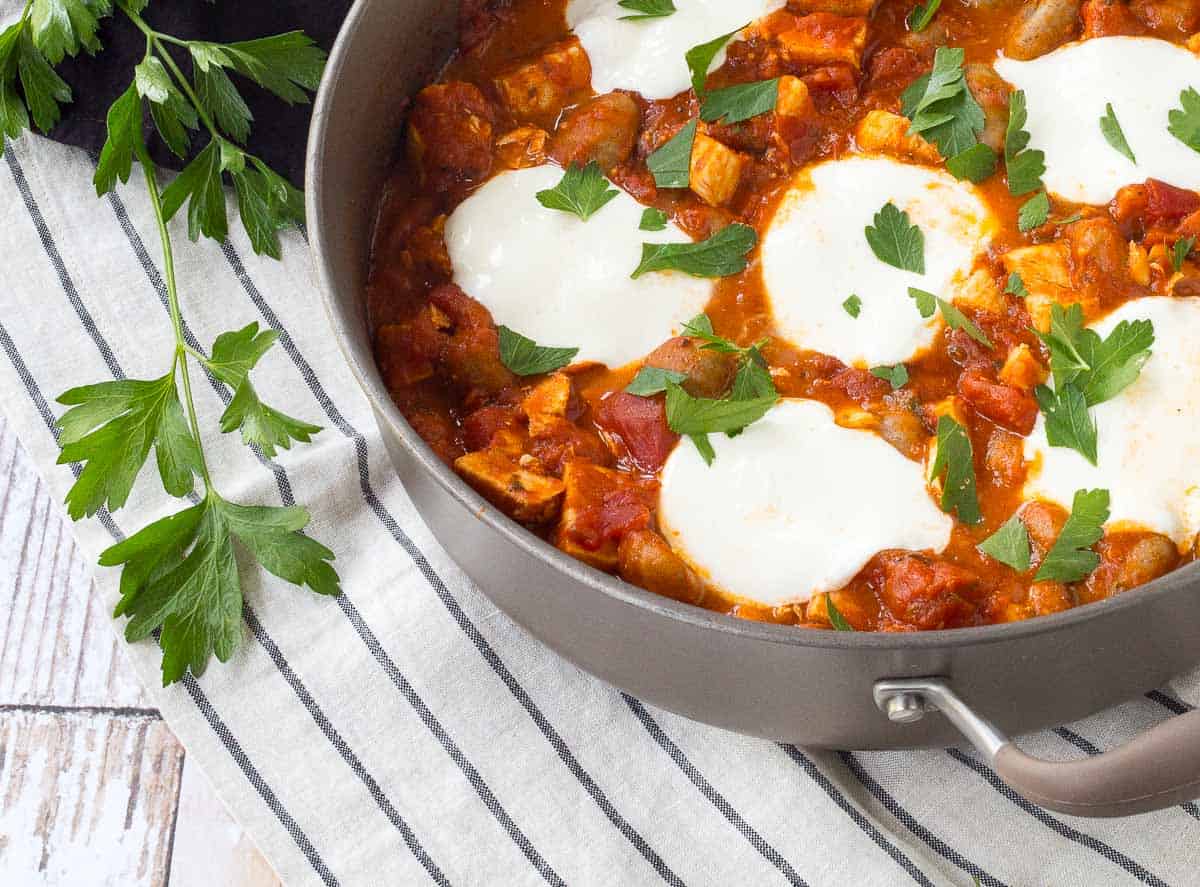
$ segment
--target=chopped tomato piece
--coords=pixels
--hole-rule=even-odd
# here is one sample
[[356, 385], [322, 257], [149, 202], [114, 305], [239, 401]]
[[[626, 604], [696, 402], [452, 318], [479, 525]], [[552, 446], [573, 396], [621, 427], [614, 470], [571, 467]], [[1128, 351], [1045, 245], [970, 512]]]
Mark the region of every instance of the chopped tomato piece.
[[993, 381], [979, 369], [967, 369], [959, 378], [958, 387], [959, 393], [977, 412], [998, 425], [1022, 435], [1027, 435], [1032, 432], [1038, 412], [1037, 402], [1031, 394], [1019, 388]]
[[599, 405], [596, 418], [597, 424], [619, 437], [630, 458], [642, 472], [654, 473], [661, 468], [678, 440], [678, 435], [671, 431], [667, 424], [664, 401], [661, 397], [645, 398], [622, 391], [614, 394]]
[[880, 596], [894, 618], [905, 625], [924, 630], [961, 626], [969, 623], [976, 610], [970, 596], [978, 588], [978, 579], [973, 573], [951, 564], [908, 553], [893, 552], [880, 555], [881, 581]]

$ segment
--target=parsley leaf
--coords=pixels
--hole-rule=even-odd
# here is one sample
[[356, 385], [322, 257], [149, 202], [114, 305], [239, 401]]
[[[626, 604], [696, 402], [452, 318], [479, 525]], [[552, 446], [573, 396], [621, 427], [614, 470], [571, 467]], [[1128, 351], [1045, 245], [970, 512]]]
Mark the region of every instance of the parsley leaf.
[[850, 317], [857, 318], [860, 314], [862, 306], [861, 299], [856, 295], [851, 295], [842, 303], [842, 307]]
[[228, 155], [221, 149], [223, 144], [214, 139], [208, 143], [163, 191], [162, 200], [165, 217], [169, 220], [187, 203], [188, 233], [191, 240], [196, 241], [201, 234], [218, 241], [225, 240], [228, 230], [222, 175]]
[[278, 231], [288, 227], [301, 225], [304, 220], [303, 194], [259, 159], [250, 156], [251, 165], [231, 173], [238, 202], [240, 218], [256, 253], [278, 259], [281, 255]]
[[1005, 293], [1011, 294], [1023, 299], [1028, 298], [1029, 293], [1021, 275], [1017, 272], [1012, 272], [1009, 276], [1006, 284]]
[[107, 111], [107, 138], [103, 145], [93, 180], [97, 195], [102, 195], [112, 190], [118, 180], [127, 182], [131, 173], [133, 157], [136, 147], [142, 144], [142, 106], [135, 82], [131, 84], [113, 103]]
[[962, 329], [974, 340], [989, 348], [993, 347], [992, 343], [979, 327], [957, 308], [952, 304], [937, 297], [937, 303], [948, 326], [952, 329]]
[[906, 20], [910, 31], [917, 33], [921, 32], [929, 25], [941, 6], [942, 0], [927, 0], [925, 4], [918, 3], [912, 10]]
[[173, 496], [184, 496], [193, 489], [193, 474], [200, 471], [200, 451], [184, 419], [173, 371], [155, 380], [117, 380], [74, 388], [61, 395], [57, 402], [73, 407], [57, 420], [62, 448], [57, 464], [86, 463], [66, 497], [67, 510], [73, 519], [94, 515], [101, 507], [113, 512], [123, 506], [151, 448], [155, 448], [158, 468], [164, 489]]
[[730, 397], [734, 400], [752, 400], [760, 398], [778, 398], [778, 393], [766, 362], [757, 345], [743, 351], [731, 390]]
[[644, 243], [640, 263], [631, 276], [636, 279], [647, 273], [666, 270], [678, 270], [696, 277], [722, 277], [734, 275], [743, 271], [747, 265], [746, 255], [757, 245], [757, 236], [753, 228], [740, 223], [733, 223], [703, 241], [691, 243]]
[[946, 167], [956, 178], [968, 180], [977, 184], [987, 179], [993, 175], [997, 168], [998, 160], [996, 153], [987, 144], [979, 143], [953, 156], [946, 161]]
[[1050, 206], [1048, 195], [1043, 191], [1035, 195], [1022, 205], [1018, 214], [1018, 228], [1023, 233], [1033, 230], [1045, 224], [1049, 218]]
[[34, 43], [52, 64], [57, 65], [67, 55], [75, 56], [82, 50], [94, 53], [101, 48], [96, 36], [100, 17], [111, 13], [111, 4], [105, 0], [32, 0], [29, 19]]
[[909, 375], [905, 365], [901, 363], [893, 366], [877, 366], [870, 369], [871, 375], [889, 382], [893, 390], [899, 389], [909, 381]]
[[778, 95], [779, 77], [774, 79], [735, 85], [708, 93], [701, 106], [700, 117], [707, 122], [721, 121], [727, 124], [735, 124], [774, 110]]
[[220, 64], [204, 62], [200, 60], [210, 58], [213, 53], [203, 53], [195, 43], [190, 47], [193, 59], [195, 88], [200, 105], [214, 120], [223, 133], [239, 143], [244, 143], [249, 136], [252, 113], [234, 84]]
[[308, 443], [321, 428], [294, 418], [262, 403], [249, 378], [249, 373], [276, 341], [279, 335], [273, 330], [260, 331], [256, 321], [239, 330], [223, 333], [214, 342], [211, 357], [204, 363], [214, 376], [234, 389], [234, 395], [220, 419], [220, 430], [225, 433], [240, 429], [243, 442], [249, 445], [257, 445], [269, 459], [275, 456], [278, 448], [289, 449], [293, 440]]
[[207, 62], [230, 67], [289, 104], [308, 104], [308, 93], [316, 90], [320, 83], [326, 59], [326, 53], [301, 31], [291, 31], [258, 39], [224, 44], [207, 44], [219, 51], [208, 53]]
[[835, 604], [830, 594], [826, 594], [825, 601], [828, 616], [833, 629], [837, 631], [848, 631], [852, 632], [855, 630], [845, 618]]
[[625, 21], [639, 21], [670, 16], [677, 11], [672, 0], [619, 0], [618, 7], [631, 10], [638, 14], [621, 16], [618, 20]]
[[1105, 114], [1099, 120], [1099, 127], [1108, 144], [1136, 165], [1137, 159], [1128, 142], [1111, 103], [1107, 103]]
[[936, 49], [932, 73], [918, 78], [902, 95], [902, 113], [910, 119], [909, 135], [920, 134], [935, 145], [943, 157], [950, 158], [967, 150], [976, 144], [985, 124], [983, 111], [968, 87], [963, 70], [964, 50], [942, 46]]
[[[10, 30], [19, 29], [19, 34], [14, 40], [16, 52], [16, 65], [29, 113], [37, 127], [46, 133], [55, 126], [61, 117], [60, 103], [71, 102], [73, 92], [63, 79], [58, 75], [35, 45], [27, 29], [16, 23]], [[0, 82], [12, 76], [11, 63], [5, 58], [6, 50], [4, 38], [0, 36]], [[5, 92], [5, 87], [0, 84], [0, 93]]]
[[1103, 537], [1103, 526], [1109, 517], [1110, 496], [1106, 489], [1079, 490], [1074, 495], [1071, 513], [1057, 539], [1045, 557], [1034, 577], [1035, 581], [1075, 582], [1087, 577], [1100, 564], [1100, 557], [1089, 548]]
[[243, 595], [233, 543], [234, 538], [267, 570], [295, 585], [305, 585], [320, 594], [339, 595], [339, 580], [330, 563], [334, 553], [300, 532], [309, 520], [306, 509], [235, 505], [210, 492], [200, 503], [154, 523], [101, 553], [101, 566], [122, 566], [121, 597], [114, 615], [130, 617], [124, 636], [133, 643], [161, 628], [163, 686], [178, 680], [189, 670], [201, 676], [214, 652], [220, 661], [228, 661], [240, 639]]
[[889, 202], [874, 216], [874, 225], [865, 228], [865, 236], [876, 257], [887, 264], [900, 269], [921, 274], [925, 274], [924, 249], [924, 235], [916, 225], [911, 224], [908, 214]]
[[1026, 527], [1018, 515], [1014, 515], [994, 533], [977, 546], [978, 550], [995, 560], [1006, 565], [1019, 572], [1028, 571], [1031, 563], [1031, 553], [1030, 538]]
[[667, 226], [668, 220], [668, 215], [663, 211], [653, 207], [648, 207], [643, 212], [639, 226], [639, 230], [655, 232], [664, 230]]
[[660, 188], [687, 188], [690, 184], [690, 171], [692, 152], [698, 125], [698, 119], [692, 119], [669, 140], [647, 157], [647, 166], [654, 177], [656, 186]]
[[505, 366], [519, 376], [537, 375], [553, 371], [569, 364], [578, 353], [579, 348], [548, 347], [539, 345], [532, 340], [500, 324], [498, 328], [500, 357]]
[[1028, 194], [1042, 187], [1042, 177], [1046, 170], [1043, 150], [1028, 149], [1030, 134], [1024, 128], [1028, 120], [1026, 97], [1023, 90], [1015, 90], [1009, 96], [1009, 118], [1005, 141], [1005, 159], [1009, 192], [1015, 196]]
[[687, 374], [653, 366], [643, 366], [624, 390], [631, 394], [646, 397], [659, 393], [666, 392], [669, 383], [682, 384], [687, 378]]
[[572, 213], [585, 223], [593, 215], [619, 194], [618, 190], [612, 187], [602, 172], [598, 163], [594, 160], [582, 167], [574, 163], [567, 169], [559, 183], [552, 189], [540, 191], [535, 195], [540, 204], [547, 208]]
[[938, 298], [933, 294], [917, 288], [911, 287], [907, 289], [910, 298], [914, 299], [917, 308], [921, 317], [927, 319], [933, 316], [937, 309]]
[[1089, 365], [1080, 351], [1079, 341], [1083, 335], [1083, 314], [1081, 305], [1076, 303], [1065, 308], [1058, 304], [1052, 304], [1049, 330], [1045, 333], [1037, 332], [1039, 337], [1051, 352], [1051, 369], [1058, 387], [1074, 380], [1080, 373], [1089, 369]]
[[1077, 451], [1093, 465], [1097, 464], [1097, 430], [1093, 419], [1088, 411], [1087, 402], [1083, 394], [1074, 383], [1068, 383], [1053, 390], [1042, 384], [1035, 389], [1035, 395], [1045, 418], [1045, 431], [1049, 446], [1070, 448]]
[[1177, 273], [1181, 272], [1184, 262], [1193, 250], [1196, 244], [1196, 237], [1188, 237], [1177, 240], [1172, 248], [1171, 257], [1173, 270]]
[[763, 417], [778, 401], [777, 395], [738, 400], [730, 398], [722, 399], [697, 398], [690, 395], [677, 383], [668, 383], [666, 390], [666, 410], [668, 425], [675, 432], [686, 435], [739, 431]]
[[1058, 305], [1052, 306], [1050, 331], [1038, 334], [1051, 352], [1051, 367], [1057, 388], [1073, 382], [1084, 396], [1089, 407], [1109, 400], [1134, 382], [1150, 356], [1155, 337], [1153, 325], [1149, 320], [1121, 321], [1103, 341], [1096, 332], [1082, 327], [1082, 307], [1076, 303], [1065, 309]]
[[1180, 93], [1181, 109], [1171, 109], [1168, 116], [1169, 122], [1168, 131], [1184, 144], [1200, 153], [1200, 93], [1195, 88], [1189, 87]]
[[705, 43], [693, 47], [686, 52], [685, 61], [690, 72], [692, 85], [697, 97], [703, 98], [705, 94], [705, 85], [708, 73], [716, 57], [724, 48], [730, 40], [747, 26], [743, 27]]
[[980, 522], [982, 518], [977, 497], [972, 445], [965, 428], [947, 414], [938, 418], [936, 456], [930, 473], [935, 478], [943, 475], [940, 505], [944, 512], [956, 511], [959, 520], [967, 525]]

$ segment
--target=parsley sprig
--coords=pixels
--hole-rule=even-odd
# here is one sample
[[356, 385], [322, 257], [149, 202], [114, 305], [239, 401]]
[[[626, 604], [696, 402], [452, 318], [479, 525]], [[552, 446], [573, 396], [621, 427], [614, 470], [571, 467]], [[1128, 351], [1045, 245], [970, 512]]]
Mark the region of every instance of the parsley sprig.
[[[937, 147], [952, 174], [978, 182], [990, 175], [995, 169], [995, 155], [989, 147], [979, 142], [979, 136], [985, 128], [985, 117], [982, 109], [969, 88], [963, 66], [966, 54], [963, 49], [943, 46], [936, 49], [932, 71], [916, 80], [901, 96], [903, 115], [910, 120], [909, 134], [922, 136]], [[931, 0], [928, 6], [915, 9], [910, 20], [910, 28], [915, 16], [917, 25], [924, 19], [926, 25], [939, 6]]]
[[1019, 231], [1026, 232], [1045, 224], [1049, 217], [1050, 205], [1048, 196], [1043, 189], [1042, 177], [1046, 171], [1044, 151], [1028, 148], [1031, 137], [1025, 127], [1028, 121], [1026, 96], [1023, 90], [1016, 90], [1011, 93], [1009, 103], [1009, 122], [1006, 130], [1005, 147], [1005, 159], [1009, 192], [1014, 196], [1022, 196], [1038, 191], [1020, 207], [1018, 218]]
[[740, 223], [732, 223], [707, 239], [699, 242], [673, 243], [644, 243], [640, 263], [631, 276], [636, 279], [647, 273], [668, 270], [677, 270], [693, 276], [707, 278], [731, 276], [742, 272], [747, 266], [746, 255], [757, 245], [757, 235], [753, 228]]
[[1103, 341], [1095, 331], [1084, 328], [1082, 306], [1077, 303], [1065, 308], [1057, 304], [1051, 306], [1050, 330], [1037, 333], [1050, 352], [1054, 389], [1041, 385], [1034, 391], [1045, 418], [1047, 441], [1052, 446], [1064, 446], [1076, 450], [1095, 466], [1098, 456], [1097, 429], [1089, 408], [1113, 398], [1136, 380], [1150, 355], [1155, 338], [1153, 324], [1150, 320], [1121, 321]]
[[1071, 513], [1054, 544], [1047, 553], [1034, 577], [1035, 581], [1049, 581], [1072, 582], [1082, 580], [1092, 573], [1100, 563], [1100, 557], [1090, 548], [1103, 537], [1103, 527], [1109, 517], [1110, 493], [1103, 489], [1089, 490], [1079, 490], [1074, 495]]
[[865, 234], [868, 244], [878, 259], [899, 269], [921, 274], [925, 274], [924, 247], [924, 235], [920, 228], [912, 223], [907, 213], [889, 201], [874, 216], [873, 225], [866, 227]]
[[937, 429], [936, 457], [931, 468], [931, 477], [942, 477], [941, 509], [947, 513], [956, 512], [959, 520], [966, 524], [979, 523], [982, 519], [977, 493], [972, 443], [966, 429], [950, 416], [944, 415], [939, 418]]
[[1111, 103], [1107, 103], [1105, 113], [1099, 120], [1099, 127], [1108, 144], [1136, 165], [1137, 159], [1127, 139]]
[[977, 546], [978, 550], [997, 561], [1019, 572], [1026, 572], [1031, 566], [1031, 549], [1029, 533], [1019, 515], [1015, 514], [994, 533]]
[[534, 196], [544, 207], [573, 214], [585, 222], [618, 195], [618, 190], [612, 187], [595, 160], [584, 166], [573, 164], [566, 170], [561, 181], [553, 188], [540, 191]]
[[673, 14], [677, 11], [672, 0], [619, 0], [618, 4], [621, 8], [631, 10], [633, 14], [621, 16], [618, 20], [625, 21], [641, 21], [667, 17]]
[[683, 334], [702, 341], [701, 349], [736, 355], [737, 369], [729, 393], [721, 398], [694, 397], [682, 387], [687, 375], [655, 367], [642, 367], [625, 391], [646, 397], [665, 392], [667, 423], [672, 430], [691, 439], [708, 465], [716, 456], [707, 434], [723, 432], [733, 437], [747, 426], [760, 419], [778, 402], [779, 396], [762, 353], [763, 341], [745, 348], [716, 334], [708, 316], [701, 313], [683, 325]]
[[[204, 670], [213, 655], [227, 661], [241, 639], [242, 586], [238, 567], [238, 551], [283, 580], [325, 595], [340, 593], [331, 551], [302, 533], [310, 518], [303, 507], [242, 506], [220, 496], [206, 455], [190, 383], [194, 363], [233, 392], [219, 425], [223, 433], [239, 431], [244, 442], [268, 457], [296, 442], [307, 442], [322, 429], [264, 404], [250, 374], [276, 342], [276, 333], [253, 324], [218, 336], [209, 355], [187, 344], [168, 220], [186, 205], [189, 235], [225, 240], [228, 230], [223, 183], [233, 184], [241, 220], [256, 252], [279, 257], [278, 230], [304, 220], [301, 193], [260, 159], [242, 148], [250, 130], [250, 114], [226, 70], [254, 82], [288, 102], [304, 102], [319, 82], [326, 55], [299, 31], [229, 45], [185, 40], [152, 29], [142, 17], [148, 0], [28, 0], [19, 18], [0, 33], [0, 138], [15, 138], [32, 125], [45, 132], [57, 123], [73, 92], [52, 66], [82, 51], [99, 52], [99, 20], [117, 12], [144, 35], [147, 51], [132, 73], [130, 84], [107, 111], [107, 135], [93, 182], [101, 196], [129, 179], [135, 164], [142, 169], [160, 237], [173, 343], [163, 374], [149, 379], [123, 379], [72, 388], [57, 399], [69, 408], [58, 420], [62, 462], [82, 465], [65, 501], [73, 520], [122, 508], [153, 450], [159, 481], [170, 496], [191, 498], [191, 506], [153, 523], [100, 554], [101, 566], [122, 566], [121, 598], [114, 615], [129, 617], [125, 637], [134, 642], [159, 631], [164, 685]], [[172, 152], [186, 158], [197, 131], [207, 131], [208, 141], [163, 192], [144, 138], [143, 115], [147, 108], [157, 133]], [[191, 82], [165, 47], [187, 51], [193, 61]]]
[[1200, 93], [1192, 86], [1180, 92], [1180, 108], [1172, 109], [1168, 116], [1168, 131], [1181, 142], [1196, 151], [1200, 153]]

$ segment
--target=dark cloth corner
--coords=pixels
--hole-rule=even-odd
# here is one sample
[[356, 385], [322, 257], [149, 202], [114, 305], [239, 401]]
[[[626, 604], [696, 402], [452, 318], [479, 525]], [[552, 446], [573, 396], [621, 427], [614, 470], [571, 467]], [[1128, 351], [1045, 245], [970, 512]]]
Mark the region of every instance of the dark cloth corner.
[[[291, 30], [303, 30], [328, 52], [353, 0], [216, 0], [178, 0], [151, 3], [143, 15], [155, 29], [183, 38], [228, 42], [257, 38]], [[63, 120], [48, 134], [51, 139], [82, 148], [98, 157], [106, 136], [105, 117], [110, 104], [131, 82], [133, 69], [145, 52], [145, 39], [119, 12], [103, 21], [100, 38], [105, 48], [93, 58], [85, 54], [65, 60], [57, 69], [73, 90], [74, 102], [64, 106]], [[254, 117], [248, 148], [299, 187], [303, 186], [305, 145], [312, 105], [290, 106], [235, 73], [234, 78]], [[168, 151], [157, 136], [147, 138], [153, 158], [160, 166], [178, 170], [183, 163]], [[176, 57], [186, 71], [191, 71], [184, 53]], [[194, 140], [199, 148], [207, 141], [202, 135]], [[153, 130], [147, 114], [147, 134]]]

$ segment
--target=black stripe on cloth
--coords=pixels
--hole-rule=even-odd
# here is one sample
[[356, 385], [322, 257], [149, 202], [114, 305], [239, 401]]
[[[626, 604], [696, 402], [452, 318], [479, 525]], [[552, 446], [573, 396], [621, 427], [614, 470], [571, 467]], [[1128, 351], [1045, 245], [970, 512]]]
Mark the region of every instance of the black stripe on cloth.
[[794, 745], [779, 743], [779, 747], [798, 765], [802, 768], [872, 841], [910, 875], [915, 882], [925, 887], [935, 887], [930, 880], [901, 849], [886, 838], [883, 834], [820, 770], [815, 764]]
[[1092, 850], [1151, 887], [1167, 887], [1165, 882], [1128, 856], [1096, 838], [1080, 831], [1053, 816], [1049, 812], [1025, 799], [1010, 787], [990, 768], [956, 748], [948, 748], [947, 752], [950, 756], [983, 777], [996, 791], [1015, 805], [1061, 836]]
[[[255, 789], [327, 887], [338, 887], [339, 882], [330, 871], [308, 837], [278, 798], [246, 754], [232, 732], [220, 717], [190, 673], [184, 677], [184, 686], [203, 716], [238, 766], [247, 780]], [[0, 321], [0, 343], [51, 435], [58, 442], [58, 430], [53, 413], [7, 331]], [[125, 537], [107, 512], [102, 510], [96, 515], [116, 542]], [[77, 476], [80, 469], [78, 463], [72, 463], [71, 470]]]
[[1171, 711], [1176, 714], [1183, 714], [1194, 709], [1191, 705], [1170, 696], [1162, 691], [1155, 690], [1145, 693], [1146, 697]]
[[[362, 781], [374, 798], [385, 816], [399, 829], [404, 840], [435, 883], [448, 887], [449, 881], [417, 841], [409, 828], [352, 751], [329, 726], [328, 719], [293, 673], [247, 604], [243, 609], [243, 616], [250, 618], [259, 629], [255, 634], [257, 640], [264, 645], [275, 664], [334, 748]], [[43, 245], [83, 326], [100, 351], [113, 377], [117, 379], [125, 378], [122, 368], [79, 295], [68, 272], [15, 153], [10, 150], [5, 152], [9, 166], [28, 213]], [[272, 644], [270, 650], [265, 646], [264, 639]]]
[[[1085, 738], [1064, 726], [1053, 730], [1058, 736], [1080, 749], [1090, 756], [1096, 756], [1102, 753], [1101, 749]], [[1200, 809], [1194, 801], [1188, 801], [1179, 805], [1182, 810], [1194, 818], [1200, 821]]]
[[975, 878], [978, 883], [992, 887], [1008, 887], [1004, 883], [962, 855], [915, 819], [913, 815], [901, 806], [865, 768], [854, 754], [842, 751], [839, 755], [843, 762], [851, 772], [878, 801], [911, 832], [941, 856]]
[[[451, 758], [460, 768], [482, 801], [534, 868], [554, 887], [565, 887], [564, 883], [506, 811], [475, 767], [457, 745], [378, 641], [374, 633], [353, 604], [348, 594], [344, 592], [337, 599], [340, 608], [372, 655]], [[159, 272], [118, 195], [114, 191], [109, 193], [109, 202], [127, 239], [164, 308], [169, 310], [165, 285]], [[260, 463], [272, 470], [280, 484], [280, 492], [285, 504], [294, 504], [286, 472], [276, 463], [266, 458], [258, 447], [252, 447]], [[209, 374], [210, 384], [227, 406], [230, 398], [229, 390]], [[184, 321], [184, 331], [189, 345], [201, 353], [206, 353]]]
[[346, 437], [354, 442], [361, 491], [372, 512], [414, 562], [449, 613], [489, 665], [525, 710], [566, 767], [581, 784], [609, 820], [667, 882], [678, 887], [683, 883], [642, 836], [622, 815], [591, 776], [583, 767], [557, 731], [468, 616], [424, 555], [378, 498], [370, 483], [368, 450], [365, 437], [344, 418], [283, 324], [252, 281], [235, 249], [227, 242], [221, 245], [226, 258], [242, 286], [269, 326], [279, 334], [279, 340], [331, 423]]
[[744, 819], [732, 806], [725, 797], [718, 792], [672, 740], [637, 699], [622, 692], [621, 697], [654, 740], [668, 755], [701, 793], [738, 831], [763, 857], [782, 873], [789, 883], [798, 887], [807, 887], [807, 883], [795, 871], [788, 861], [752, 827]]

